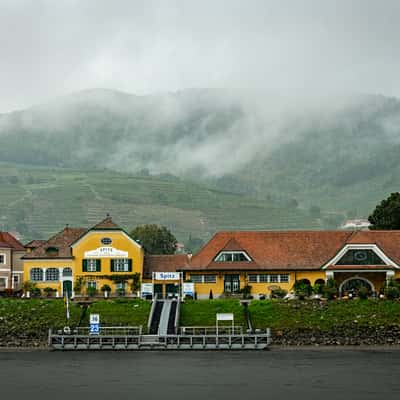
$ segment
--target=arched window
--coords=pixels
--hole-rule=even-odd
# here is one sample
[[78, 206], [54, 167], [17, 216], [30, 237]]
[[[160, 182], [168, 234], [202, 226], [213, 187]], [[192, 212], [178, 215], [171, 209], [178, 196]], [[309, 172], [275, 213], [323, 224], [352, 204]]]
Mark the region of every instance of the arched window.
[[63, 270], [63, 277], [71, 277], [72, 275], [72, 269], [69, 267], [65, 267]]
[[315, 284], [320, 285], [325, 285], [325, 280], [323, 279], [317, 279], [315, 282]]
[[43, 270], [40, 268], [32, 268], [30, 272], [30, 280], [33, 281], [43, 281]]
[[56, 268], [48, 268], [46, 271], [46, 281], [58, 281], [59, 279], [59, 270]]

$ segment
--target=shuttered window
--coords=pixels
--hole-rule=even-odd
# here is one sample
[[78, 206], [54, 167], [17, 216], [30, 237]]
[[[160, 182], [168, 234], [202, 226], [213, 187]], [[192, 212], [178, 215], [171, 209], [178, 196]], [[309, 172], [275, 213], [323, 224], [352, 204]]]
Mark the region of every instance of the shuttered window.
[[82, 268], [83, 272], [101, 272], [101, 260], [99, 259], [83, 259], [82, 264]]
[[111, 272], [132, 272], [132, 259], [112, 259], [111, 262]]

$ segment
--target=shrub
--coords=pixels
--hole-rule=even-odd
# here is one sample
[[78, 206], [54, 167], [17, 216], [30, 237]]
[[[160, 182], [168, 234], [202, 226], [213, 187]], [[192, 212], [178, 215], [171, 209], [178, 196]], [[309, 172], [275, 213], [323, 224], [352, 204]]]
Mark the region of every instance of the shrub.
[[32, 293], [34, 288], [36, 287], [36, 283], [35, 283], [31, 281], [25, 281], [22, 286], [25, 293], [28, 292]]
[[248, 299], [250, 297], [251, 289], [252, 287], [248, 285], [245, 285], [241, 290], [240, 288], [240, 293], [244, 294], [243, 295], [243, 299]]
[[293, 290], [295, 291], [296, 296], [300, 297], [299, 298], [299, 299], [304, 300], [305, 298], [310, 296], [312, 292], [312, 288], [311, 285], [308, 284], [303, 281], [296, 281], [293, 286]]
[[323, 288], [323, 292], [324, 296], [331, 300], [337, 297], [338, 287], [337, 288], [337, 283], [333, 278], [329, 278], [331, 279], [328, 279], [324, 287]]
[[400, 289], [399, 285], [394, 279], [390, 279], [387, 283], [386, 287], [384, 288], [384, 292], [385, 296], [389, 299], [396, 299], [400, 297]]
[[76, 294], [80, 294], [82, 292], [82, 288], [85, 281], [83, 277], [81, 276], [80, 278], [79, 276], [75, 282], [74, 287], [74, 291]]
[[323, 294], [324, 288], [325, 285], [321, 284], [316, 284], [312, 287], [312, 291], [314, 294], [321, 295]]
[[271, 297], [274, 298], [278, 298], [282, 299], [283, 298], [287, 295], [287, 291], [279, 287], [280, 288], [273, 289], [271, 292]]
[[104, 284], [101, 288], [100, 290], [104, 293], [105, 292], [111, 292], [111, 288], [108, 284]]
[[91, 297], [96, 295], [98, 291], [97, 288], [92, 287], [88, 287], [86, 290], [86, 294]]
[[34, 297], [40, 297], [41, 295], [41, 289], [37, 287], [33, 287], [33, 289], [31, 291], [31, 296]]
[[132, 279], [131, 289], [133, 293], [134, 293], [140, 290], [141, 281], [140, 280], [140, 274], [138, 273], [134, 273]]
[[360, 287], [358, 291], [358, 295], [360, 298], [361, 299], [367, 299], [370, 294], [370, 292], [368, 288], [364, 286], [362, 287]]
[[47, 297], [51, 297], [57, 290], [53, 288], [49, 287], [45, 287], [43, 290], [43, 291], [46, 295]]

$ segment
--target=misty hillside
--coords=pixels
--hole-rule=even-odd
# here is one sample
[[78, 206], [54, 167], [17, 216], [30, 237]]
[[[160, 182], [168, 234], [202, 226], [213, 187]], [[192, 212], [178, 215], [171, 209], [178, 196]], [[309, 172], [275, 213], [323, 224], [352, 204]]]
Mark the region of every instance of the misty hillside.
[[137, 96], [109, 90], [90, 90], [74, 94], [31, 109], [0, 115], [1, 161], [41, 166], [108, 169], [123, 172], [157, 175], [168, 173], [222, 190], [292, 204], [297, 202], [300, 208], [320, 207], [326, 213], [335, 212], [353, 216], [367, 216], [377, 201], [400, 187], [400, 101], [392, 98], [365, 95], [312, 97], [303, 95], [287, 97], [263, 92], [215, 90], [186, 90], [181, 92], [148, 96]]
[[146, 177], [107, 171], [85, 170], [86, 171], [63, 168], [22, 166], [0, 163], [0, 230], [18, 231], [25, 241], [33, 239], [46, 238], [63, 228], [67, 223], [71, 226], [86, 227], [92, 226], [104, 218], [110, 212], [116, 222], [129, 231], [139, 224], [153, 223], [167, 225], [181, 242], [188, 243], [189, 238], [207, 240], [218, 230], [230, 230], [295, 229], [301, 226], [308, 229], [321, 229], [321, 221], [296, 208], [276, 203], [270, 200], [257, 200], [243, 195], [223, 192], [170, 177]]

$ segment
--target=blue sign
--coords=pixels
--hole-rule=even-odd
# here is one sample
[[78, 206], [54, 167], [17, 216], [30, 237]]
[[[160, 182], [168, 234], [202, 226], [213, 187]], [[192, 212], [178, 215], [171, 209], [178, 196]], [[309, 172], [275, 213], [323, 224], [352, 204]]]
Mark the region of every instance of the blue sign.
[[90, 314], [89, 322], [90, 322], [89, 330], [89, 334], [94, 335], [98, 335], [100, 331], [100, 319], [99, 314]]
[[90, 324], [89, 334], [94, 335], [98, 335], [100, 331], [100, 329], [99, 324]]

